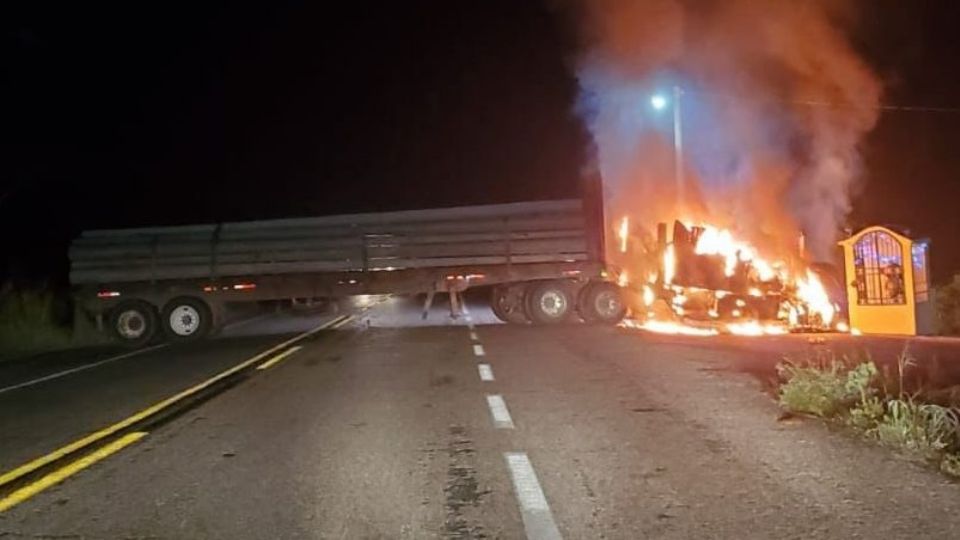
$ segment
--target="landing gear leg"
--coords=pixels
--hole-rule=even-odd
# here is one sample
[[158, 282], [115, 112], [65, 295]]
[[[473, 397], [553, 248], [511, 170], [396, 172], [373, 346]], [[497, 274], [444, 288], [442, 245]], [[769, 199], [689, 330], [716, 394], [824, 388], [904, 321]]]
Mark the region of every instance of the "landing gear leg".
[[421, 315], [422, 320], [426, 320], [430, 309], [432, 305], [435, 293], [436, 291], [432, 290], [427, 293], [423, 308], [422, 317]]
[[460, 297], [460, 293], [456, 290], [450, 290], [449, 294], [450, 296], [450, 314], [451, 318], [455, 320], [458, 319], [461, 313], [461, 305], [462, 301]]

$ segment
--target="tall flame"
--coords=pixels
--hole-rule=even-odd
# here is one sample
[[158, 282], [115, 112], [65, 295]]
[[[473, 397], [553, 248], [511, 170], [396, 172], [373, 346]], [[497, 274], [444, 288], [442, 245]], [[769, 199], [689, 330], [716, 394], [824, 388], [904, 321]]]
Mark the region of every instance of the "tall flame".
[[776, 263], [771, 263], [759, 257], [755, 248], [749, 244], [735, 239], [730, 231], [710, 226], [705, 224], [695, 247], [695, 253], [702, 255], [718, 255], [723, 257], [725, 261], [725, 273], [728, 277], [734, 274], [738, 262], [749, 263], [756, 272], [760, 281], [772, 281], [777, 275], [775, 269]]
[[663, 264], [664, 284], [667, 285], [671, 284], [675, 275], [676, 265], [676, 260], [675, 249], [672, 243], [665, 247], [663, 258]]
[[830, 325], [833, 321], [836, 312], [836, 308], [834, 304], [830, 299], [822, 283], [816, 275], [812, 271], [808, 269], [805, 278], [798, 278], [796, 282], [797, 288], [797, 296], [807, 304], [810, 313], [819, 315], [824, 325]]
[[651, 306], [654, 302], [656, 298], [655, 294], [653, 290], [650, 285], [643, 285], [643, 295], [642, 297], [644, 305], [647, 307]]
[[618, 234], [620, 253], [626, 253], [628, 248], [629, 226], [629, 216], [623, 216], [620, 222], [620, 225], [618, 229]]

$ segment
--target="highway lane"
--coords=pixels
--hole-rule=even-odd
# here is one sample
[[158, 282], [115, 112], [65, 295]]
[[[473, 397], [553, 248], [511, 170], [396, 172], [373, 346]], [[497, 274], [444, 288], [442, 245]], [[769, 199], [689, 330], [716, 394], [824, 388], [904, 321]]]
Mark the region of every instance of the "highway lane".
[[[0, 471], [7, 470], [54, 450], [71, 441], [113, 423], [211, 376], [279, 342], [333, 318], [335, 314], [325, 313], [306, 316], [279, 314], [261, 318], [248, 325], [238, 325], [227, 329], [219, 338], [197, 343], [162, 346], [128, 356], [129, 352], [110, 347], [43, 355], [50, 365], [33, 360], [26, 362], [29, 369], [11, 365], [2, 387], [10, 389], [0, 394]], [[62, 374], [59, 378], [48, 379], [51, 375]], [[17, 386], [38, 381], [27, 386]]]
[[[126, 449], [0, 515], [0, 535], [74, 535], [86, 538], [148, 537], [171, 538], [835, 538], [839, 537], [950, 538], [960, 525], [958, 487], [937, 473], [810, 422], [778, 421], [778, 410], [755, 379], [737, 372], [743, 357], [770, 365], [776, 351], [814, 346], [808, 342], [730, 341], [712, 346], [690, 339], [669, 338], [620, 329], [582, 326], [543, 328], [486, 324], [491, 316], [472, 303], [470, 319], [444, 320], [441, 305], [424, 324], [411, 300], [394, 299], [374, 308], [365, 318], [307, 343], [280, 362], [153, 430]], [[500, 404], [510, 423], [497, 421]]]

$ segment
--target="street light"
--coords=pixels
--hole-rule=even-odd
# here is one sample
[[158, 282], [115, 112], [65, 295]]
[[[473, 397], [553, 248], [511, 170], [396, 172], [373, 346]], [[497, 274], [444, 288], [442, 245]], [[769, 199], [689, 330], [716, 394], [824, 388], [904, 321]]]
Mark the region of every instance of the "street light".
[[[679, 86], [673, 86], [673, 117], [674, 145], [674, 158], [675, 180], [677, 191], [677, 197], [678, 207], [682, 205], [684, 198], [684, 184], [682, 131], [681, 103], [680, 103], [682, 92]], [[657, 110], [662, 110], [668, 105], [668, 101], [666, 97], [661, 94], [656, 94], [651, 97], [650, 102], [652, 107]]]

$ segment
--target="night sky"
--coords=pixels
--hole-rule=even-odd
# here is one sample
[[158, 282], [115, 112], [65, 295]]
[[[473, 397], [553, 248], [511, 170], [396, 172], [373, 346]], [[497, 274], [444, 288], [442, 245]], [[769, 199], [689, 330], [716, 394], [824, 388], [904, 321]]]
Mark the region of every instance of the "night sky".
[[[577, 36], [545, 1], [487, 0], [480, 2], [387, 2], [333, 10], [318, 3], [265, 3], [257, 7], [126, 3], [108, 6], [38, 3], [0, 10], [2, 30], [2, 157], [0, 175], [0, 279], [64, 282], [66, 242], [83, 228], [176, 224], [556, 198], [576, 196], [589, 152], [589, 138], [573, 111], [578, 87], [570, 69]], [[960, 113], [887, 112], [864, 145], [865, 181], [851, 224], [889, 223], [932, 238], [933, 277], [941, 282], [960, 269], [960, 209]], [[960, 69], [956, 36], [960, 8], [952, 1], [930, 1], [919, 7], [898, 0], [871, 1], [856, 31], [855, 44], [886, 82], [886, 102], [943, 107], [960, 107]]]

